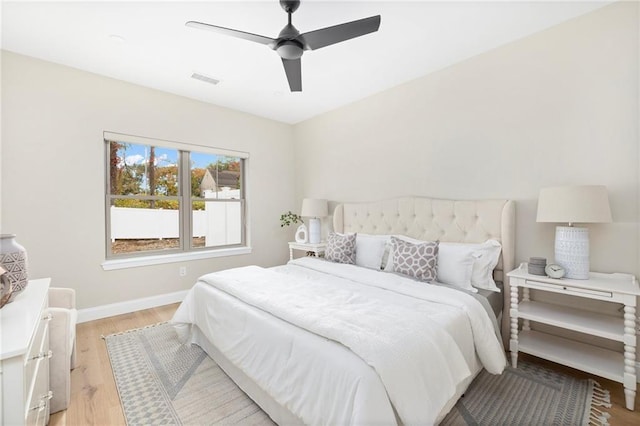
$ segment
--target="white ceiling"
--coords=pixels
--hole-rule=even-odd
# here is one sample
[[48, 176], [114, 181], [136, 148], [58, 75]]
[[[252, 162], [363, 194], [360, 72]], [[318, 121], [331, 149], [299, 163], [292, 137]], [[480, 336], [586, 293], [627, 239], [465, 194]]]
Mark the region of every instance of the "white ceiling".
[[[276, 52], [260, 44], [186, 27], [185, 21], [195, 20], [275, 38], [286, 22], [287, 16], [276, 1], [233, 1], [200, 2], [117, 1], [105, 2], [30, 2], [26, 1], [2, 2], [2, 48], [11, 51], [172, 93], [288, 123], [295, 123], [416, 78], [601, 7], [609, 2], [571, 2], [397, 1], [303, 1], [292, 22], [302, 33], [378, 14], [383, 16], [379, 32], [314, 51], [306, 51], [302, 59], [303, 92], [290, 93], [281, 61]], [[214, 86], [191, 78], [194, 71], [222, 81]]]

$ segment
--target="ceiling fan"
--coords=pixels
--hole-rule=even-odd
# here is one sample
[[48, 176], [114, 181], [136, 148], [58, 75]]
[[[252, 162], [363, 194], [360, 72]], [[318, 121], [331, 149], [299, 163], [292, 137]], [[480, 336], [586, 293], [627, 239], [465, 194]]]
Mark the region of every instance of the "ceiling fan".
[[288, 24], [282, 29], [277, 38], [272, 38], [232, 29], [194, 21], [187, 21], [185, 26], [207, 30], [259, 43], [267, 46], [274, 50], [280, 55], [287, 77], [291, 92], [302, 91], [301, 70], [301, 56], [305, 50], [314, 50], [374, 32], [379, 29], [381, 19], [380, 15], [370, 17], [333, 26], [301, 34], [292, 24], [292, 15], [298, 8], [300, 4], [299, 0], [288, 1], [280, 0], [280, 5], [288, 15]]

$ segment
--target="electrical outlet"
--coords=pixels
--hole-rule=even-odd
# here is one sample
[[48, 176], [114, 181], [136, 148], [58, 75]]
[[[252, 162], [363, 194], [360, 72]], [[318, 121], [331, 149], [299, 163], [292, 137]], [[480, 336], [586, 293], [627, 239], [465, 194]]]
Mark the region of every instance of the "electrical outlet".
[[180, 267], [179, 268], [179, 276], [186, 276], [187, 272], [187, 270], [186, 266], [182, 266]]

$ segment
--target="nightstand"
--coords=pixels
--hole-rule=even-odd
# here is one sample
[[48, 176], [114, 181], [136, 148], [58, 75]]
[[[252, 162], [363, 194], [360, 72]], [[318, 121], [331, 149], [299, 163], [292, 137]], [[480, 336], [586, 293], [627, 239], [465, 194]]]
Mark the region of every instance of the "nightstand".
[[315, 244], [308, 243], [288, 242], [289, 246], [290, 260], [294, 259], [293, 258], [293, 250], [301, 250], [307, 252], [312, 252], [317, 257], [324, 253], [327, 244], [323, 242]]
[[[618, 382], [624, 385], [626, 408], [630, 410], [634, 409], [636, 389], [636, 299], [640, 294], [640, 288], [635, 276], [619, 273], [608, 274], [591, 272], [588, 280], [562, 279], [553, 279], [548, 277], [528, 274], [526, 264], [522, 264], [519, 268], [506, 274], [510, 277], [511, 295], [511, 330], [510, 347], [512, 366], [516, 369], [518, 352], [523, 352]], [[551, 326], [624, 343], [624, 353], [598, 347], [584, 342], [564, 338], [531, 329], [531, 322], [546, 324]], [[581, 299], [591, 299], [623, 305], [624, 315], [620, 317], [589, 311], [579, 308]], [[568, 295], [575, 299], [572, 307], [530, 300], [530, 289], [546, 292]], [[518, 330], [518, 319], [523, 319], [522, 330]], [[522, 299], [518, 293], [522, 287]]]

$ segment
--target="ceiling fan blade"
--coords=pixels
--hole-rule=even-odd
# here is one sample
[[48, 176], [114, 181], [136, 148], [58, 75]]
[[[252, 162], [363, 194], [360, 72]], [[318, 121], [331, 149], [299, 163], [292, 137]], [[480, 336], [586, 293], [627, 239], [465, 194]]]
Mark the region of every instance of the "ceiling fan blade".
[[302, 34], [297, 38], [304, 43], [305, 49], [309, 49], [314, 50], [337, 43], [354, 38], [377, 31], [380, 25], [381, 19], [380, 15], [370, 17], [317, 30]]
[[276, 40], [268, 37], [232, 29], [227, 28], [204, 23], [195, 21], [188, 21], [185, 25], [189, 27], [206, 30], [225, 35], [243, 39], [263, 44], [268, 46], [274, 44]]
[[291, 92], [298, 92], [302, 91], [301, 72], [301, 59], [289, 60], [283, 58], [282, 60], [289, 84]]

